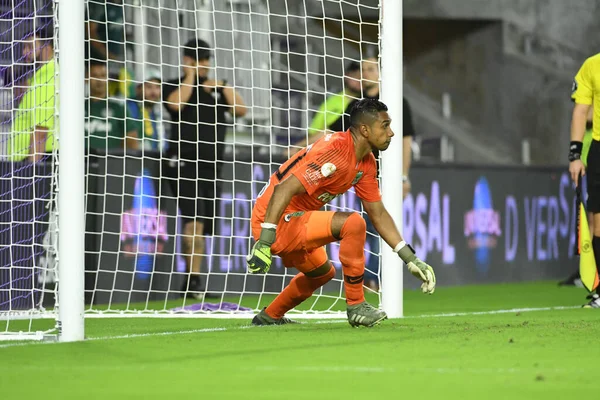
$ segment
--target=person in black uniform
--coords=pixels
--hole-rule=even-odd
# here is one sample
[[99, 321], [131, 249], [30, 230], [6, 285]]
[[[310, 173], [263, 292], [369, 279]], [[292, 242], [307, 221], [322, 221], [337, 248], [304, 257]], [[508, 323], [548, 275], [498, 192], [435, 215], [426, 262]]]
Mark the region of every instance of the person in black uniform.
[[217, 200], [220, 196], [218, 177], [223, 158], [226, 129], [226, 112], [240, 118], [246, 114], [247, 109], [242, 98], [237, 91], [223, 80], [216, 81], [208, 78], [212, 53], [208, 43], [200, 39], [192, 39], [184, 45], [182, 61], [183, 76], [163, 83], [163, 102], [170, 115], [171, 139], [167, 153], [169, 160], [164, 169], [164, 174], [178, 200], [178, 204], [183, 222], [182, 250], [185, 256], [187, 270], [189, 274], [182, 288], [182, 296], [200, 298], [204, 296], [200, 275], [202, 258], [205, 253], [205, 237], [213, 234], [215, 212], [218, 208]]

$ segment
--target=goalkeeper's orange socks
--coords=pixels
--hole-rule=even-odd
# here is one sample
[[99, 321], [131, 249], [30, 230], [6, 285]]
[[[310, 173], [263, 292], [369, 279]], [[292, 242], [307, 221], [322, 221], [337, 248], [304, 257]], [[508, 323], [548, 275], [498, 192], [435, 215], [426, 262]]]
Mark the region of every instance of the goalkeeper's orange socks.
[[294, 308], [312, 295], [314, 291], [330, 281], [335, 275], [335, 270], [333, 265], [326, 274], [321, 276], [312, 278], [307, 276], [301, 272], [296, 275], [287, 286], [264, 311], [272, 318], [277, 319], [282, 318], [286, 312]]
[[344, 284], [346, 295], [346, 300], [348, 305], [355, 305], [365, 301], [363, 286], [365, 263], [364, 249], [366, 238], [366, 221], [357, 213], [352, 213], [347, 219], [342, 227], [340, 234], [341, 239], [339, 257], [342, 267], [344, 278]]

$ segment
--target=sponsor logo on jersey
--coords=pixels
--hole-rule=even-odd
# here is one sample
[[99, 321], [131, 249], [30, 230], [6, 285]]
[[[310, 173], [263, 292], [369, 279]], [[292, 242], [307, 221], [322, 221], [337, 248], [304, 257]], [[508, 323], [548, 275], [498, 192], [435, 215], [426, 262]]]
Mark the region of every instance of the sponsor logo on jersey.
[[328, 203], [334, 199], [339, 196], [339, 194], [337, 195], [331, 194], [327, 192], [325, 192], [323, 193], [317, 197], [318, 200], [324, 203]]
[[573, 94], [577, 91], [578, 87], [577, 81], [574, 78], [572, 85], [572, 94]]
[[112, 124], [106, 120], [98, 119], [93, 117], [84, 123], [84, 129], [89, 133], [87, 134], [92, 134], [100, 132], [105, 133], [112, 133]]
[[336, 170], [337, 168], [333, 163], [327, 162], [321, 168], [321, 173], [324, 177], [328, 177], [332, 175]]
[[102, 109], [100, 112], [100, 116], [103, 117], [113, 117], [114, 115], [113, 111], [111, 109], [105, 110], [107, 109]]
[[363, 171], [359, 171], [356, 175], [354, 179], [351, 184], [354, 185], [356, 185], [360, 180], [363, 177], [364, 173]]
[[296, 217], [300, 217], [306, 213], [303, 211], [297, 211], [299, 212], [290, 213], [285, 215], [284, 218], [285, 221], [288, 222], [293, 218]]
[[304, 177], [309, 184], [312, 185], [317, 185], [319, 180], [322, 178], [321, 172], [318, 169], [316, 170], [309, 168], [307, 168], [304, 173]]

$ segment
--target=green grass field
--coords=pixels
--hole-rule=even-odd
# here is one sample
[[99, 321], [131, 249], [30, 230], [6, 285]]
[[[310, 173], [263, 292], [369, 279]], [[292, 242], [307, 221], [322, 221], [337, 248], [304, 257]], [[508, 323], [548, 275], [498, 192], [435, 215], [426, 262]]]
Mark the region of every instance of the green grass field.
[[[0, 399], [158, 399], [187, 398], [238, 399], [368, 399], [372, 398], [443, 399], [570, 399], [596, 394], [599, 377], [594, 366], [599, 357], [600, 310], [575, 308], [583, 303], [586, 291], [576, 288], [559, 288], [552, 282], [441, 288], [431, 297], [415, 292], [405, 292], [405, 318], [387, 321], [374, 328], [353, 329], [344, 321], [308, 321], [300, 325], [272, 327], [251, 327], [248, 320], [188, 319], [90, 319], [86, 321], [87, 342], [65, 344], [46, 344], [0, 343]], [[530, 312], [525, 308], [544, 309]]]

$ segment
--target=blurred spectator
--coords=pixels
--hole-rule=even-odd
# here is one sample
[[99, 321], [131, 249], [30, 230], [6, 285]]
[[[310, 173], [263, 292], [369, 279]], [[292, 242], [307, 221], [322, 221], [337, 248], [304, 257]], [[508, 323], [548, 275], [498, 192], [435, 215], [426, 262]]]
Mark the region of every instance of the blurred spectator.
[[56, 143], [54, 134], [55, 124], [55, 71], [56, 65], [53, 46], [52, 28], [39, 30], [24, 39], [23, 48], [23, 54], [25, 61], [34, 65], [35, 73], [27, 83], [27, 89], [18, 106], [13, 122], [11, 136], [7, 145], [7, 157], [15, 162], [27, 159], [33, 161], [38, 161], [47, 153], [52, 152]]
[[161, 90], [161, 79], [160, 72], [149, 67], [145, 72], [144, 82], [136, 86], [136, 95], [134, 99], [127, 100], [126, 115], [126, 124], [128, 132], [135, 132], [135, 139], [133, 149], [141, 149], [162, 152], [165, 148], [165, 143], [164, 131], [162, 123]]
[[[405, 97], [403, 99], [403, 127], [402, 131], [403, 139], [403, 196], [405, 197], [410, 191], [410, 185], [409, 174], [412, 158], [412, 144], [415, 133], [410, 105]], [[379, 69], [377, 57], [371, 57], [363, 61], [362, 66], [362, 85], [364, 97], [379, 99]], [[379, 156], [377, 151], [373, 153], [377, 159]]]
[[[402, 134], [403, 138], [402, 173], [403, 196], [406, 197], [411, 189], [409, 174], [412, 158], [412, 143], [415, 132], [412, 117], [412, 112], [409, 104], [406, 98], [403, 98], [403, 125]], [[365, 278], [365, 284], [374, 290], [378, 290], [379, 286], [377, 282], [377, 274], [379, 270], [379, 257], [373, 255], [379, 253], [379, 238], [369, 218], [365, 216], [367, 224], [367, 241], [373, 254], [370, 255]], [[362, 87], [364, 97], [379, 99], [380, 85], [379, 65], [377, 57], [372, 57], [365, 59], [362, 63]], [[376, 158], [379, 159], [379, 152], [374, 149], [373, 153]]]
[[218, 178], [220, 170], [220, 163], [223, 159], [226, 128], [226, 111], [238, 117], [246, 115], [247, 109], [241, 96], [225, 81], [217, 81], [208, 78], [212, 53], [208, 43], [199, 39], [192, 39], [185, 44], [182, 60], [183, 66], [183, 76], [167, 82], [163, 83], [163, 100], [170, 115], [172, 141], [169, 145], [168, 155], [171, 160], [164, 169], [164, 174], [178, 199], [179, 208], [184, 221], [182, 241], [187, 270], [190, 274], [182, 289], [183, 294], [195, 298], [201, 298], [203, 290], [200, 277], [202, 257], [205, 253], [205, 240], [203, 235], [212, 235], [215, 212], [218, 208], [218, 199], [221, 193]]
[[108, 92], [107, 69], [105, 62], [97, 60], [91, 60], [87, 72], [87, 76], [89, 84], [89, 98], [85, 103], [85, 143], [86, 149], [93, 149], [107, 151], [113, 149], [123, 149], [126, 139], [128, 148], [136, 146], [136, 138], [137, 134], [134, 130], [125, 134], [125, 106], [123, 102], [113, 99], [108, 98]]
[[110, 79], [108, 91], [109, 96], [115, 96], [130, 97], [134, 95], [134, 88], [129, 84], [132, 80], [132, 73], [126, 69], [125, 61], [126, 45], [125, 17], [123, 0], [88, 0], [86, 33], [88, 41], [86, 48], [86, 59], [106, 60]]
[[379, 82], [380, 77], [379, 70], [379, 66], [377, 57], [368, 57], [362, 61], [361, 67], [362, 71], [362, 88], [364, 97], [373, 98], [379, 98], [379, 91], [380, 93]]
[[321, 105], [313, 118], [308, 130], [308, 143], [305, 138], [297, 142], [289, 153], [294, 154], [305, 146], [313, 143], [321, 137], [325, 132], [335, 132], [344, 131], [350, 127], [349, 118], [351, 106], [357, 99], [361, 97], [361, 74], [360, 70], [361, 66], [358, 62], [352, 61], [347, 65], [344, 75], [344, 89], [340, 92], [327, 98], [325, 102]]
[[89, 53], [86, 58], [115, 61], [123, 61], [125, 52], [124, 8], [121, 0], [89, 0], [88, 5], [88, 18], [86, 31], [89, 39]]

